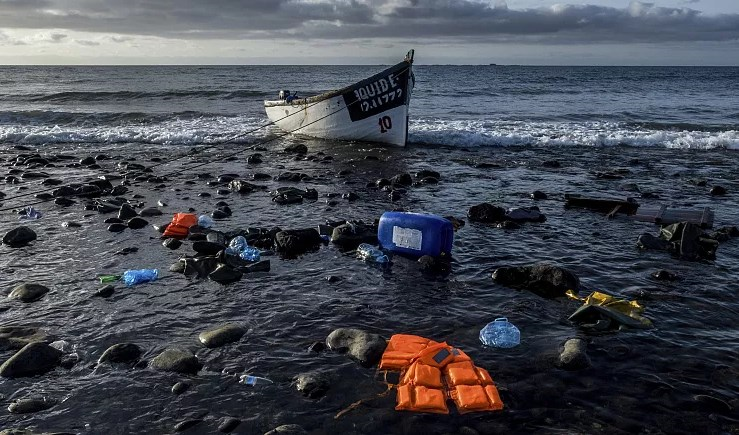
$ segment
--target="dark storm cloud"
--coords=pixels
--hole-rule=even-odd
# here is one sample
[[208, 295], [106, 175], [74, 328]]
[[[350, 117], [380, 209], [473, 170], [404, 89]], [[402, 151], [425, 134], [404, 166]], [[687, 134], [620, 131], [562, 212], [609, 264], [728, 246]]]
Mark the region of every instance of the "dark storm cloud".
[[60, 29], [185, 38], [296, 38], [341, 39], [392, 37], [419, 39], [451, 38], [456, 40], [572, 43], [605, 42], [727, 41], [739, 39], [739, 13], [709, 16], [690, 8], [664, 8], [651, 3], [633, 2], [626, 9], [591, 5], [560, 5], [544, 8], [517, 10], [509, 8], [504, 2], [484, 2], [477, 0], [249, 0], [128, 0], [0, 0], [0, 28]]

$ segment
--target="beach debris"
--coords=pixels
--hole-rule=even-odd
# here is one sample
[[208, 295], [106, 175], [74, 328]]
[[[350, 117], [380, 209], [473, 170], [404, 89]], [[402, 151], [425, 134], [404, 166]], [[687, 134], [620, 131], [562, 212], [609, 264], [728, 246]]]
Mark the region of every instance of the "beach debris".
[[698, 225], [702, 228], [712, 228], [714, 221], [714, 213], [708, 206], [697, 210], [671, 209], [664, 205], [657, 207], [644, 207], [640, 208], [633, 214], [629, 218], [636, 221], [651, 222], [661, 225], [669, 225], [681, 222], [687, 222]]
[[20, 216], [19, 215], [19, 220], [36, 220], [42, 218], [42, 213], [30, 205], [19, 212]]
[[546, 263], [535, 263], [537, 264], [513, 267], [502, 267], [495, 270], [492, 275], [493, 280], [502, 285], [520, 290], [524, 289], [546, 298], [552, 298], [565, 296], [567, 291], [571, 289], [577, 289], [580, 284], [579, 278], [572, 272], [564, 268]]
[[647, 329], [653, 326], [651, 320], [641, 316], [645, 308], [636, 301], [619, 298], [603, 292], [596, 291], [584, 298], [580, 298], [572, 291], [568, 291], [566, 295], [573, 299], [583, 302], [582, 306], [575, 311], [568, 319], [586, 329], [600, 331], [622, 327], [641, 329]]
[[585, 208], [594, 211], [603, 212], [607, 213], [607, 217], [611, 218], [619, 213], [630, 215], [635, 214], [639, 206], [635, 199], [628, 197], [624, 200], [620, 199], [606, 198], [597, 198], [587, 197], [577, 194], [564, 194], [566, 208]]
[[640, 235], [637, 241], [637, 247], [641, 249], [661, 250], [668, 251], [676, 257], [680, 259], [691, 261], [706, 260], [714, 260], [717, 249], [719, 245], [718, 241], [707, 234], [697, 225], [689, 222], [682, 222], [666, 226], [661, 228], [659, 238], [647, 233]]

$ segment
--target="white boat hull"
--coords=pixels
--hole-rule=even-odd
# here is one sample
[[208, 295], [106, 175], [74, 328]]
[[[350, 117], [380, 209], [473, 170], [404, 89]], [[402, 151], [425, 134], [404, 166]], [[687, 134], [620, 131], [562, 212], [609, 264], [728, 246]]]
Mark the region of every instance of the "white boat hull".
[[407, 60], [367, 79], [340, 90], [317, 96], [288, 102], [284, 100], [264, 101], [267, 117], [281, 129], [287, 132], [301, 134], [324, 139], [369, 141], [402, 146], [406, 144], [408, 129], [408, 108], [414, 80], [411, 68], [412, 57]]

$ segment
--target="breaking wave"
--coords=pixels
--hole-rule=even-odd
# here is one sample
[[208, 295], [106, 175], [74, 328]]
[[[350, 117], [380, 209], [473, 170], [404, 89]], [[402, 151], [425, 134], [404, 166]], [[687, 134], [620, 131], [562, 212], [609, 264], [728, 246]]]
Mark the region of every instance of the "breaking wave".
[[431, 120], [411, 120], [409, 132], [409, 142], [419, 144], [470, 147], [499, 146], [624, 146], [647, 147], [651, 146], [684, 149], [739, 149], [739, 129], [733, 126], [728, 129], [712, 128], [708, 129], [697, 126], [693, 129], [654, 124], [647, 126], [632, 125], [624, 123], [603, 122], [555, 123], [515, 121]]

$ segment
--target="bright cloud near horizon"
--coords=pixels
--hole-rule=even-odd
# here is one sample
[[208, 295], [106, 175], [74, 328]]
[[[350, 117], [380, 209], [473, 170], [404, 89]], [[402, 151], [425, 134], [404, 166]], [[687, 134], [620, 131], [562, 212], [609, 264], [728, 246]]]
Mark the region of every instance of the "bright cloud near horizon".
[[0, 64], [369, 64], [397, 62], [409, 48], [415, 48], [417, 63], [584, 65], [739, 65], [739, 0], [657, 0], [653, 1], [587, 0], [583, 2], [539, 0], [140, 0], [0, 0]]

